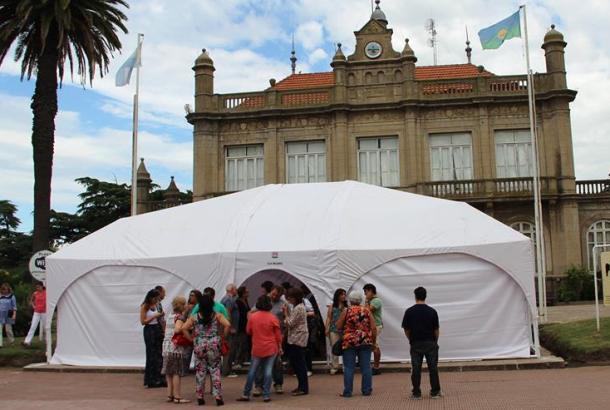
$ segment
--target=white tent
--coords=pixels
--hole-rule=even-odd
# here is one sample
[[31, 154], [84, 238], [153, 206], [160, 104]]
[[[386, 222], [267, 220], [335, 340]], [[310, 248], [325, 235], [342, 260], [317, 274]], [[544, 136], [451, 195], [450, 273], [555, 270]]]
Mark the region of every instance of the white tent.
[[51, 362], [74, 365], [108, 365], [143, 366], [145, 355], [138, 310], [146, 291], [159, 283], [167, 288], [166, 311], [174, 295], [186, 295], [191, 288], [214, 287], [220, 295], [228, 283], [241, 284], [257, 272], [279, 269], [305, 283], [312, 291], [324, 315], [335, 288], [360, 289], [367, 282], [374, 283], [384, 304], [384, 328], [381, 344], [384, 361], [409, 359], [408, 345], [401, 328], [402, 312], [413, 303], [413, 289], [421, 284], [428, 289], [428, 303], [439, 311], [441, 326], [440, 359], [467, 359], [529, 357], [531, 347], [537, 347], [537, 334], [532, 245], [528, 238], [465, 203], [437, 199], [350, 181], [332, 183], [269, 185], [187, 205], [122, 219], [59, 251], [47, 259], [48, 312], [58, 309], [57, 345]]

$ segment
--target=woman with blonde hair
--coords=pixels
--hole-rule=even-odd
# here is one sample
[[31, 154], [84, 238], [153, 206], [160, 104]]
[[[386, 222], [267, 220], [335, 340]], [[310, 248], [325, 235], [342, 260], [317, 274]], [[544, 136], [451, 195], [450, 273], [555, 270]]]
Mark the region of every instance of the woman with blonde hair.
[[184, 377], [186, 370], [184, 366], [184, 356], [189, 345], [193, 345], [190, 333], [184, 328], [186, 307], [186, 298], [177, 295], [172, 301], [172, 308], [173, 314], [168, 317], [166, 321], [166, 327], [163, 345], [163, 364], [161, 372], [166, 378], [168, 393], [168, 402], [173, 402], [177, 404], [189, 403], [191, 400], [186, 400], [181, 397], [181, 378]]

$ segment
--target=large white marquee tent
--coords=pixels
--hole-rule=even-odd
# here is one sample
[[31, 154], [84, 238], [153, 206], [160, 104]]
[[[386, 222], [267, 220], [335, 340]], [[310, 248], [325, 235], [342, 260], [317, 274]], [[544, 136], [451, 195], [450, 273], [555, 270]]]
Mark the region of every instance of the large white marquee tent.
[[174, 295], [186, 295], [190, 289], [211, 286], [221, 295], [229, 282], [240, 285], [257, 273], [270, 270], [281, 271], [305, 283], [312, 291], [324, 315], [335, 288], [360, 289], [367, 282], [375, 283], [384, 304], [384, 329], [381, 343], [384, 361], [409, 359], [408, 343], [400, 326], [404, 310], [413, 303], [413, 289], [421, 285], [428, 289], [428, 303], [438, 310], [441, 324], [440, 359], [470, 359], [528, 357], [532, 347], [538, 349], [532, 246], [528, 238], [465, 203], [437, 199], [350, 181], [332, 183], [269, 185], [217, 198], [119, 220], [47, 258], [47, 312], [57, 310], [57, 345], [51, 363], [74, 365], [143, 366], [145, 358], [143, 338], [139, 318], [139, 306], [147, 290], [159, 284], [167, 288], [166, 311]]

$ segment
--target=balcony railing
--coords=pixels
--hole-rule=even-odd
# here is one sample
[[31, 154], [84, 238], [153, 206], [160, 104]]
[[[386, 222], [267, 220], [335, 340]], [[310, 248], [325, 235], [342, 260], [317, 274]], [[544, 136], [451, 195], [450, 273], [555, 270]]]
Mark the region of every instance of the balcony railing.
[[[272, 88], [259, 92], [255, 92], [224, 94], [216, 94], [209, 100], [211, 105], [205, 107], [204, 112], [232, 112], [255, 111], [282, 108], [286, 109], [329, 105], [337, 103], [347, 103], [354, 104], [367, 103], [367, 97], [359, 93], [335, 94], [334, 86], [302, 90], [278, 90]], [[510, 95], [527, 95], [527, 76], [493, 76], [473, 78], [446, 80], [423, 80], [415, 81], [405, 94], [392, 92], [387, 94], [389, 99], [397, 102], [405, 98], [418, 98], [424, 100], [467, 98], [485, 98]], [[537, 93], [543, 92], [548, 88], [546, 74], [540, 74], [535, 77]], [[377, 86], [385, 86], [395, 88], [402, 83], [391, 83]], [[348, 90], [354, 90], [365, 86], [361, 85], [347, 86]]]
[[[490, 179], [426, 182], [418, 185], [418, 192], [428, 195], [438, 197], [460, 199], [473, 198], [514, 197], [528, 197], [533, 195], [533, 179], [530, 177], [522, 178], [508, 178]], [[540, 178], [540, 188], [542, 193], [557, 193], [552, 190], [552, 184], [553, 178]]]
[[[427, 182], [418, 184], [417, 192], [427, 195], [444, 198], [461, 199], [482, 199], [516, 197], [533, 197], [533, 180], [530, 176], [524, 178], [507, 178], [472, 180], [446, 181], [439, 181]], [[576, 196], [593, 196], [606, 195], [610, 198], [610, 179], [606, 180], [594, 180], [576, 181]], [[540, 180], [540, 191], [543, 195], [550, 195], [559, 194], [557, 179], [543, 176]]]
[[604, 194], [606, 195], [610, 195], [610, 178], [605, 180], [586, 180], [576, 181], [576, 191], [578, 195], [600, 195]]

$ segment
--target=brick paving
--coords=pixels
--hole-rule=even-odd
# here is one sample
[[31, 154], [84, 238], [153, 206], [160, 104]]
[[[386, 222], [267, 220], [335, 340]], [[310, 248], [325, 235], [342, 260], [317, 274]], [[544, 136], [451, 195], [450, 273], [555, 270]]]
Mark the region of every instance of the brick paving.
[[[441, 381], [445, 395], [442, 399], [432, 400], [427, 397], [420, 401], [412, 401], [407, 398], [409, 386], [409, 375], [405, 373], [389, 373], [374, 377], [374, 393], [369, 397], [355, 396], [349, 399], [338, 397], [342, 387], [342, 376], [316, 375], [310, 379], [311, 395], [295, 398], [286, 395], [272, 395], [272, 403], [264, 404], [259, 398], [249, 403], [235, 403], [245, 380], [244, 376], [223, 381], [226, 409], [254, 409], [258, 408], [295, 409], [479, 409], [610, 409], [610, 367], [583, 367], [556, 370], [534, 370], [467, 372], [441, 372]], [[116, 374], [100, 373], [94, 374], [27, 372], [17, 369], [2, 369], [0, 373], [0, 409], [170, 409], [175, 409], [175, 405], [164, 403], [165, 389], [143, 389], [141, 374]], [[188, 376], [184, 381], [184, 398], [194, 399], [194, 376]], [[295, 377], [287, 377], [285, 386], [287, 391], [296, 386]], [[425, 373], [422, 391], [429, 389]], [[204, 408], [192, 403], [183, 405], [187, 408]], [[359, 386], [358, 374], [354, 386], [357, 393]], [[215, 406], [210, 397], [205, 406]]]
[[[591, 319], [595, 319], [595, 305], [592, 303], [575, 303], [575, 304], [555, 306], [548, 306], [548, 323], [562, 323], [581, 320]], [[610, 306], [605, 306], [600, 302], [600, 317], [610, 317]]]

